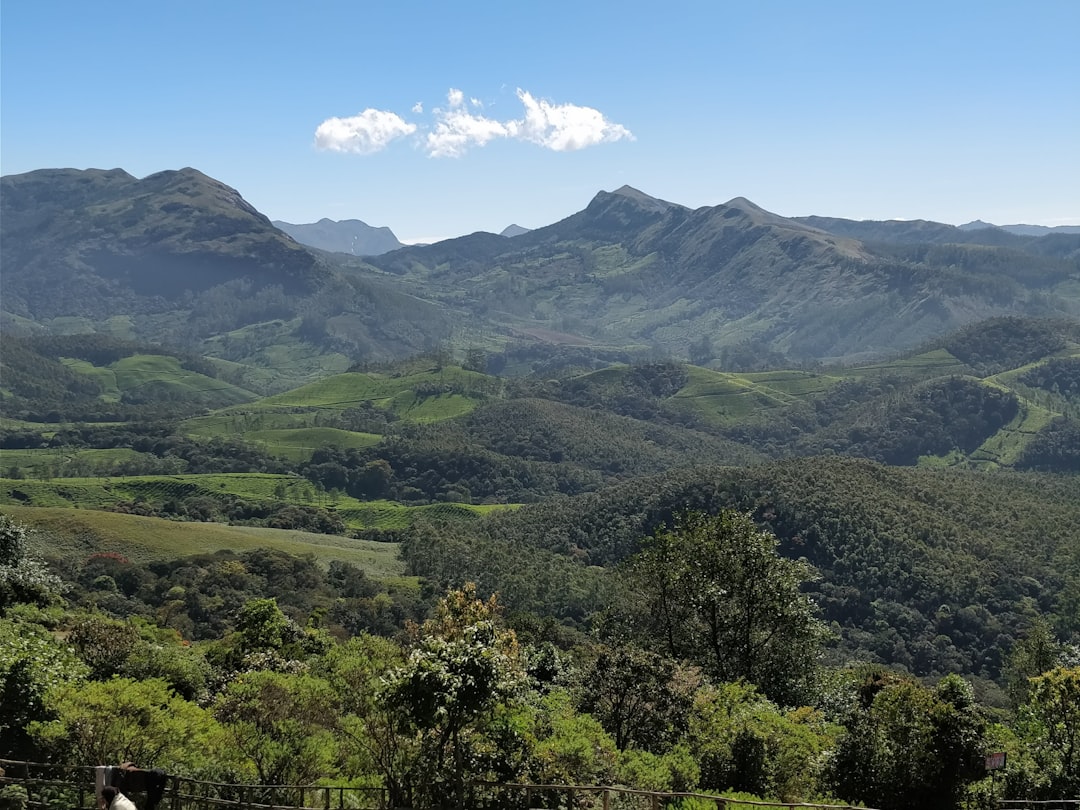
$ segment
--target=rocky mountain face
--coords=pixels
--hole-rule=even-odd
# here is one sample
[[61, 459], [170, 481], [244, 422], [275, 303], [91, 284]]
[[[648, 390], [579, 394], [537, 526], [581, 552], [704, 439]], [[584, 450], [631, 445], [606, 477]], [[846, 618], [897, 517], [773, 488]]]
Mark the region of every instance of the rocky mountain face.
[[191, 168], [161, 172], [139, 179], [121, 170], [44, 170], [0, 178], [0, 256], [4, 272], [0, 325], [19, 334], [101, 332], [122, 338], [167, 345], [280, 372], [285, 365], [292, 383], [323, 370], [322, 356], [333, 355], [332, 367], [346, 367], [358, 357], [389, 359], [416, 353], [444, 341], [451, 328], [441, 308], [399, 291], [396, 284], [343, 272], [338, 265], [297, 242], [277, 228], [230, 187]]

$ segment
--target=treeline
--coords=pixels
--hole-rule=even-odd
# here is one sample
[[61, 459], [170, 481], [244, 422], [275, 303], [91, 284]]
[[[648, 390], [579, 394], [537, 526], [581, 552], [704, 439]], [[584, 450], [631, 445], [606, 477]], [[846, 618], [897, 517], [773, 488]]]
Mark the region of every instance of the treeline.
[[1019, 379], [1024, 384], [1058, 394], [1070, 400], [1080, 402], [1080, 358], [1070, 357], [1068, 358], [1052, 358], [1046, 362], [1038, 365], [1021, 375]]
[[977, 322], [956, 332], [944, 340], [943, 347], [982, 376], [986, 376], [1021, 367], [1036, 360], [1052, 355], [1065, 347], [1068, 341], [1080, 342], [1080, 324], [1063, 320], [1042, 320], [1014, 317], [1000, 317]]
[[220, 378], [221, 374], [211, 362], [201, 357], [133, 343], [102, 334], [84, 334], [67, 336], [42, 336], [31, 338], [4, 337], [4, 350], [0, 358], [0, 373], [9, 396], [5, 401], [5, 416], [32, 422], [132, 422], [179, 418], [232, 402], [213, 392], [185, 391], [181, 397], [174, 386], [152, 382], [121, 393], [119, 401], [107, 401], [101, 398], [105, 391], [100, 381], [93, 376], [74, 371], [61, 362], [61, 358], [81, 360], [103, 367], [136, 354], [165, 355], [177, 359], [180, 368], [214, 378]]
[[1022, 468], [1064, 473], [1080, 473], [1080, 426], [1075, 419], [1057, 418], [1038, 432], [1026, 447], [1016, 466]]
[[[261, 449], [240, 439], [228, 437], [214, 437], [203, 442], [177, 433], [177, 425], [170, 421], [146, 421], [117, 425], [80, 424], [66, 427], [47, 436], [40, 432], [26, 428], [0, 429], [0, 449], [34, 449], [51, 448], [86, 449], [129, 449], [163, 461], [170, 461], [169, 473], [184, 472], [196, 474], [235, 472], [257, 472], [280, 473], [286, 471], [284, 462]], [[122, 461], [105, 470], [98, 470], [102, 474], [152, 474], [152, 470], [126, 471], [140, 467], [140, 461]]]
[[[430, 606], [416, 586], [373, 580], [354, 564], [336, 560], [323, 567], [311, 555], [297, 556], [266, 548], [239, 553], [227, 551], [141, 564], [111, 552], [90, 554], [85, 560], [53, 559], [50, 564], [70, 586], [66, 599], [77, 608], [97, 610], [120, 619], [149, 621], [191, 640], [216, 639], [234, 631], [237, 612], [251, 600], [274, 599], [289, 619], [302, 627], [313, 619], [338, 637], [370, 633], [390, 637], [402, 631], [408, 621], [421, 621]], [[194, 696], [205, 684], [185, 686], [186, 692]]]

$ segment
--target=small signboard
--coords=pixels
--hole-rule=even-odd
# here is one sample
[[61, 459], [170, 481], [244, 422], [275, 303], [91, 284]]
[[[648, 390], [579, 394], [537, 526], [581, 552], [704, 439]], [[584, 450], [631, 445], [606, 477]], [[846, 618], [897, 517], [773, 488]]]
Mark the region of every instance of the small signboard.
[[991, 771], [1006, 768], [1006, 752], [996, 752], [985, 756], [985, 771]]

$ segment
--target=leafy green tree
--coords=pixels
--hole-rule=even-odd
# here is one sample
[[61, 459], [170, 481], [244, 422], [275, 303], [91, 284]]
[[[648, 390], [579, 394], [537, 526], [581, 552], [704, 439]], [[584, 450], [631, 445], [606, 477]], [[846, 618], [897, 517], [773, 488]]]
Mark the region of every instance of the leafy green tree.
[[13, 604], [27, 602], [45, 605], [57, 597], [65, 590], [62, 581], [48, 570], [43, 562], [27, 552], [27, 527], [0, 513], [0, 616]]
[[241, 649], [245, 653], [268, 650], [280, 650], [289, 637], [293, 625], [280, 609], [275, 598], [249, 600], [241, 609], [236, 623]]
[[622, 568], [626, 597], [632, 602], [633, 620], [646, 639], [661, 646], [669, 656], [694, 661], [719, 681], [744, 680], [758, 686], [766, 695], [782, 704], [796, 705], [808, 698], [814, 680], [820, 648], [827, 633], [811, 600], [799, 590], [801, 585], [815, 576], [808, 563], [782, 558], [777, 552], [777, 538], [757, 527], [749, 515], [726, 509], [715, 516], [694, 512], [684, 514], [671, 530], [657, 532]]
[[888, 810], [918, 807], [930, 810], [954, 810], [960, 806], [967, 786], [983, 777], [986, 723], [974, 700], [971, 686], [954, 674], [944, 678], [934, 690], [923, 687], [913, 680], [872, 667], [861, 674], [863, 679], [843, 721], [845, 729], [830, 763], [832, 785], [840, 797]]
[[1027, 702], [1031, 688], [1031, 679], [1054, 668], [1058, 664], [1061, 651], [1060, 646], [1056, 641], [1049, 625], [1044, 619], [1040, 618], [1033, 623], [1026, 637], [1015, 644], [1010, 654], [1005, 670], [1006, 684], [1014, 706], [1018, 707]]
[[134, 650], [139, 639], [138, 632], [131, 624], [122, 622], [98, 615], [91, 615], [77, 622], [70, 632], [69, 640], [78, 655], [90, 668], [92, 679], [103, 680], [120, 673], [125, 663]]
[[413, 740], [424, 770], [410, 769], [415, 780], [408, 784], [388, 785], [395, 794], [391, 801], [410, 802], [404, 806], [435, 806], [449, 797], [460, 806], [464, 799], [467, 781], [491, 769], [505, 772], [514, 769], [475, 755], [486, 748], [485, 735], [500, 735], [506, 712], [521, 691], [527, 677], [515, 634], [503, 626], [495, 596], [484, 602], [477, 597], [475, 586], [470, 583], [460, 590], [451, 591], [437, 606], [435, 615], [418, 630], [405, 664], [387, 675], [384, 696], [396, 720], [398, 732]]
[[410, 769], [419, 763], [412, 737], [399, 736], [391, 709], [382, 698], [385, 674], [403, 665], [402, 651], [399, 645], [388, 640], [368, 635], [362, 635], [334, 646], [312, 664], [312, 674], [327, 680], [337, 701], [338, 714], [334, 727], [341, 747], [343, 776], [354, 781], [375, 775], [376, 784], [391, 786], [411, 783], [414, 778]]
[[614, 738], [616, 745], [620, 750], [633, 747], [659, 754], [667, 750], [685, 733], [695, 690], [700, 683], [699, 675], [662, 656], [630, 646], [602, 649], [593, 665], [582, 673], [579, 691], [579, 709], [595, 717]]
[[216, 772], [229, 751], [212, 716], [202, 708], [179, 697], [160, 678], [138, 681], [117, 677], [107, 681], [63, 684], [48, 692], [44, 707], [55, 719], [31, 722], [28, 729], [32, 737], [58, 761], [77, 763], [112, 763], [128, 761], [146, 763], [169, 770], [197, 773]]
[[292, 674], [270, 671], [244, 672], [231, 681], [213, 707], [213, 714], [223, 726], [229, 745], [240, 754], [261, 785], [301, 785], [310, 784], [332, 773], [337, 754], [336, 743], [332, 730], [337, 716], [335, 695], [325, 680], [306, 674]]
[[614, 741], [594, 717], [575, 711], [569, 695], [563, 690], [554, 690], [543, 697], [534, 721], [535, 744], [530, 761], [528, 775], [531, 781], [543, 784], [611, 784], [617, 772], [619, 753]]
[[62, 644], [38, 624], [0, 619], [0, 750], [5, 757], [30, 759], [41, 753], [27, 732], [27, 725], [34, 720], [41, 720], [49, 716], [45, 698], [48, 692], [64, 684], [79, 681], [87, 676], [89, 670], [67, 645]]
[[762, 695], [754, 686], [744, 683], [725, 683], [714, 686], [705, 684], [696, 694], [686, 740], [700, 769], [700, 786], [717, 791], [743, 791], [795, 801], [820, 793], [822, 763], [825, 753], [833, 743], [832, 729], [820, 712], [806, 707], [785, 711]]
[[1080, 667], [1058, 667], [1032, 679], [1028, 702], [1021, 708], [1019, 725], [1021, 734], [1042, 772], [1044, 783], [1037, 788], [1041, 798], [1051, 799], [1080, 795]]

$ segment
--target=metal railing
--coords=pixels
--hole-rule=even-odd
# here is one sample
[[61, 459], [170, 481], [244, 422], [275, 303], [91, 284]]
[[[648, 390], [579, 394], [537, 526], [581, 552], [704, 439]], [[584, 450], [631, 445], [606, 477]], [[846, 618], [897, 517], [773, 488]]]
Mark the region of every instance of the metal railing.
[[[850, 805], [773, 801], [753, 801], [703, 793], [651, 791], [612, 786], [475, 782], [469, 784], [469, 806], [482, 810], [664, 810], [686, 806], [722, 810], [755, 810], [804, 808], [808, 810], [857, 810]], [[318, 785], [266, 785], [218, 783], [170, 775], [157, 810], [410, 810], [391, 806], [385, 788]], [[31, 810], [96, 810], [95, 767], [89, 766], [54, 765], [0, 759], [0, 767], [6, 771], [0, 784], [20, 784], [27, 792]], [[1061, 804], [1038, 807], [1022, 803], [1003, 803], [1000, 810], [1056, 810]], [[1066, 810], [1080, 810], [1075, 801]], [[137, 805], [144, 807], [138, 794], [134, 795]]]
[[533, 809], [568, 810], [662, 810], [666, 808], [677, 808], [690, 803], [696, 808], [714, 808], [718, 810], [790, 810], [796, 808], [811, 810], [868, 810], [847, 805], [738, 799], [715, 794], [694, 792], [652, 791], [613, 786], [506, 783], [486, 783], [473, 783], [475, 805], [486, 810], [524, 810]]

